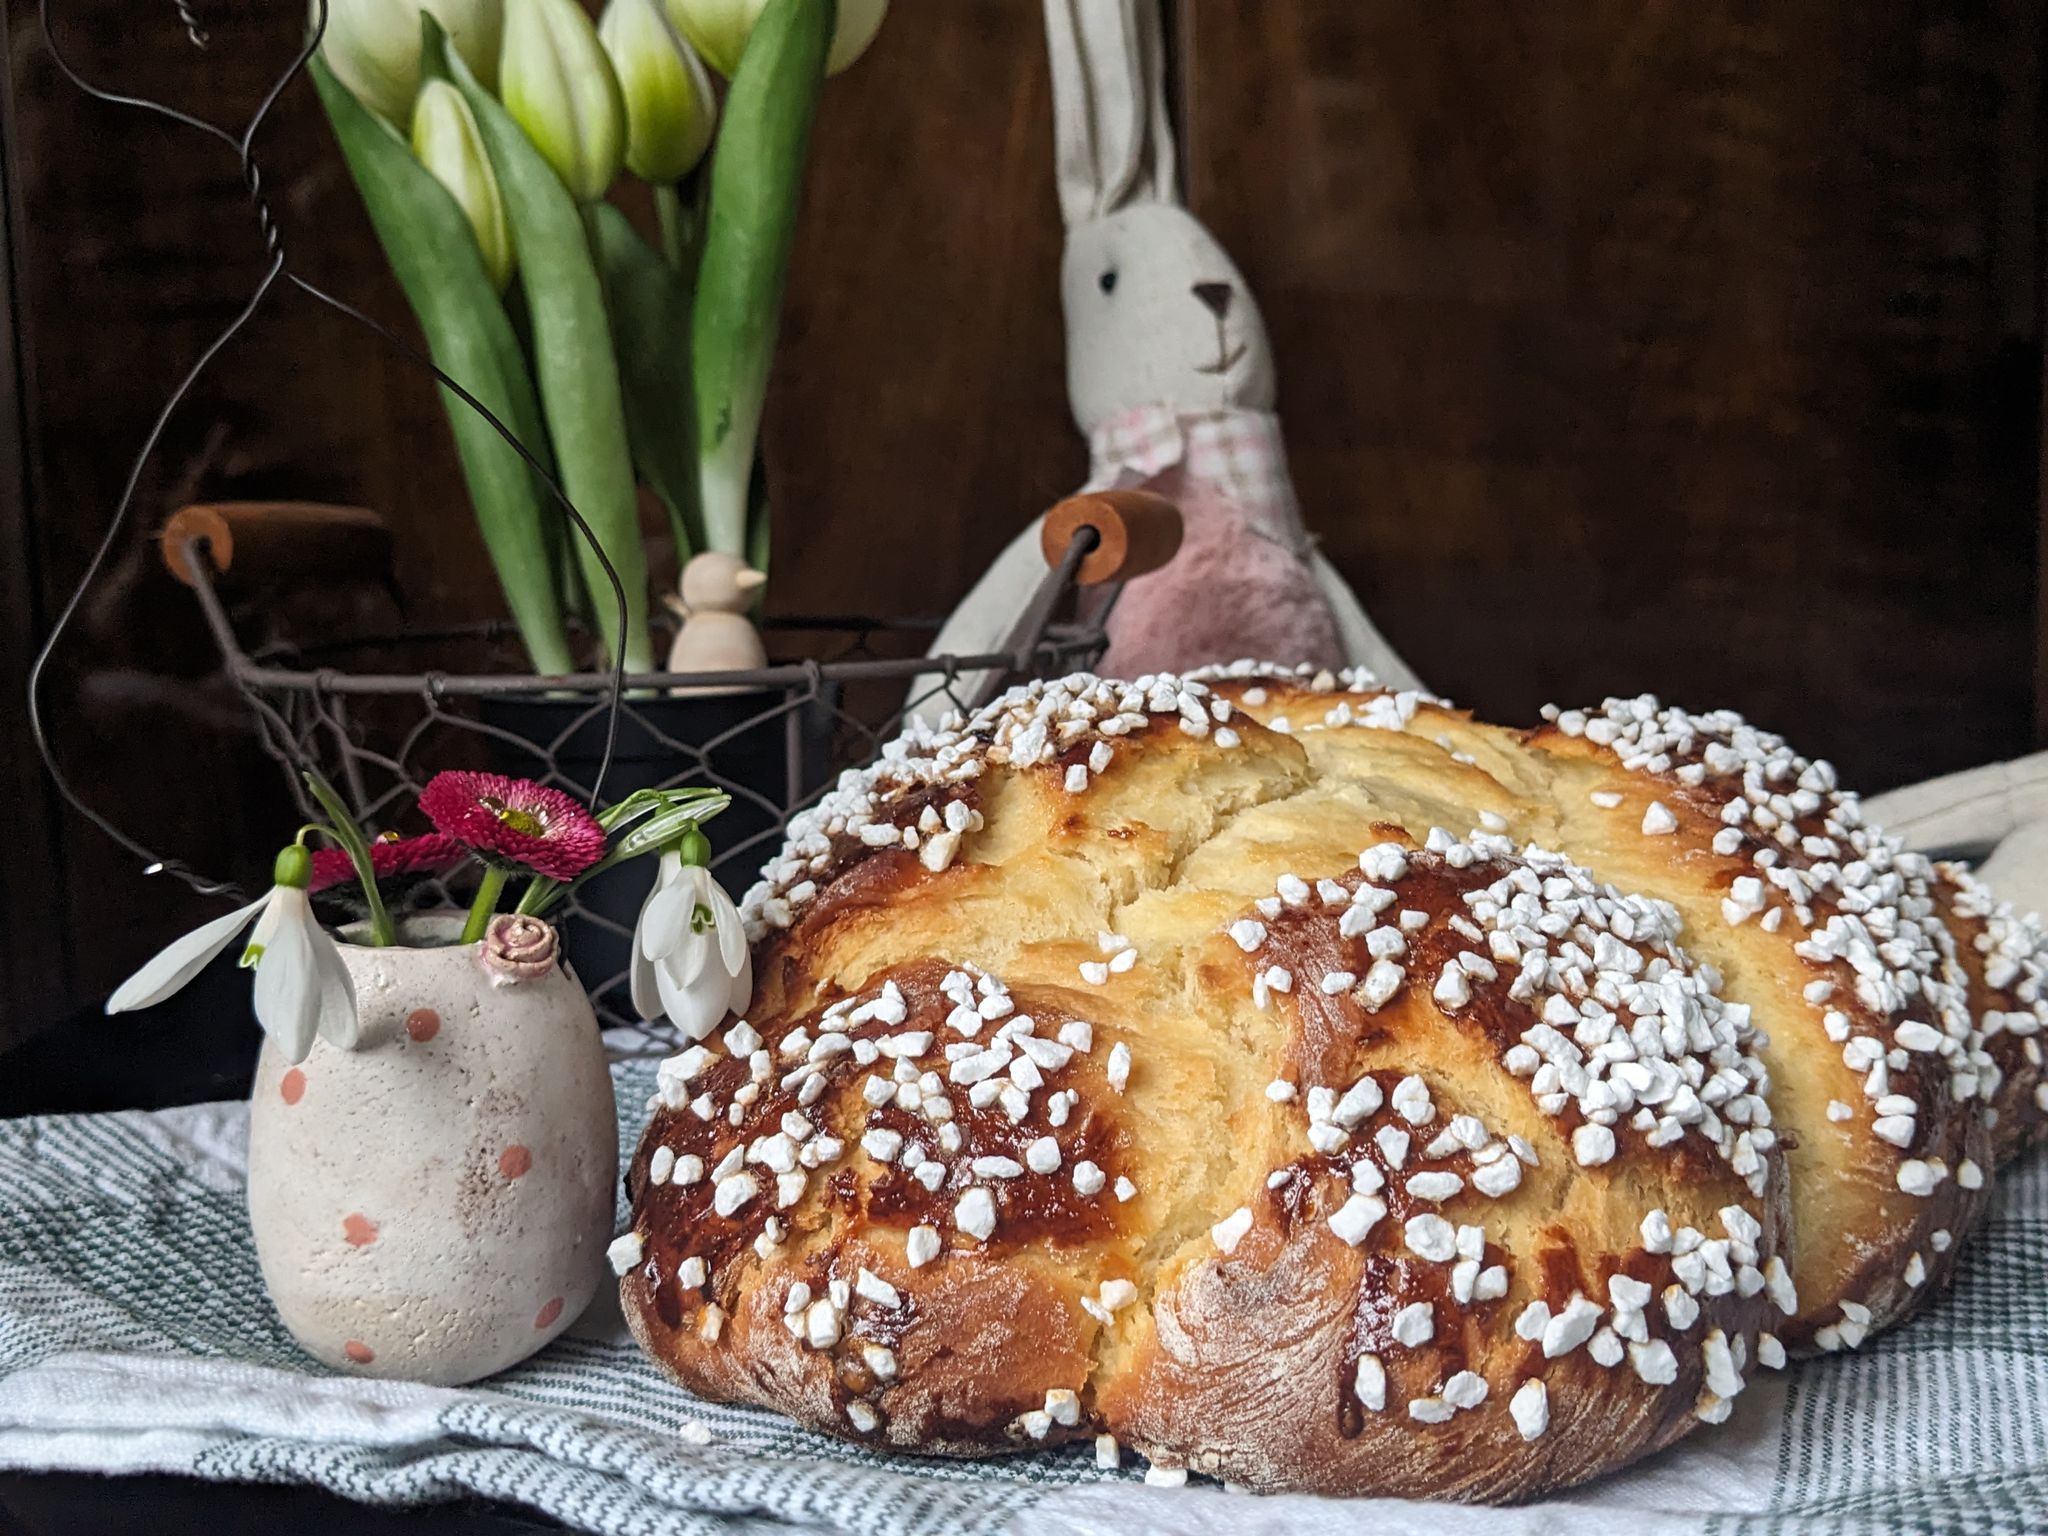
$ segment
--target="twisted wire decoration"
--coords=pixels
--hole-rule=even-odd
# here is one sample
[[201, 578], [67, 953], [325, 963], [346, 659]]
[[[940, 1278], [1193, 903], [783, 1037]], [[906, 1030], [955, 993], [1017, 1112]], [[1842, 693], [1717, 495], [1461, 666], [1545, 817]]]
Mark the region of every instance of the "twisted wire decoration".
[[188, 0], [174, 0], [174, 9], [192, 45], [203, 52], [211, 39], [198, 20], [194, 9]]
[[[497, 415], [411, 343], [357, 307], [317, 286], [291, 268], [253, 149], [255, 138], [284, 92], [301, 77], [323, 39], [329, 18], [328, 0], [315, 0], [311, 27], [302, 46], [264, 94], [239, 134], [166, 102], [107, 89], [84, 77], [65, 56], [52, 23], [51, 0], [38, 0], [41, 29], [55, 66], [77, 90], [105, 104], [148, 112], [219, 141], [236, 154], [269, 262], [247, 301], [202, 352], [162, 406], [130, 467], [110, 522], [30, 666], [26, 691], [31, 735], [43, 765], [63, 801], [144, 865], [144, 874], [172, 874], [200, 896], [239, 897], [238, 886], [206, 878], [176, 859], [162, 857], [87, 801], [72, 785], [55, 756], [42, 709], [43, 680], [50, 660], [126, 528], [142, 474], [159, 446], [171, 419], [215, 359], [254, 318], [280, 279], [369, 331], [405, 362], [431, 376], [483, 419], [541, 481], [595, 555], [612, 591], [620, 640], [611, 670], [604, 749], [590, 792], [590, 808], [597, 810], [614, 753], [624, 684], [628, 606], [623, 584], [598, 538], [553, 475]], [[192, 45], [203, 50], [209, 40], [188, 0], [173, 0]], [[281, 739], [301, 766], [311, 765], [287, 731]], [[275, 713], [238, 681], [239, 690], [261, 713]]]

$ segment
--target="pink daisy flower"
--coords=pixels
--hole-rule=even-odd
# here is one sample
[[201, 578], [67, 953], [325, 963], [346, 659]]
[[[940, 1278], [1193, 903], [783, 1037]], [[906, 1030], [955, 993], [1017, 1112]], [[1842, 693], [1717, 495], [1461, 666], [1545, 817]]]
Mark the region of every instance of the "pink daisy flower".
[[[413, 876], [430, 878], [448, 873], [468, 857], [468, 851], [451, 837], [438, 832], [410, 838], [380, 838], [370, 842], [369, 851], [373, 874], [379, 882]], [[326, 847], [313, 852], [310, 892], [316, 895], [356, 879], [355, 866], [344, 848]]]
[[437, 830], [496, 868], [531, 872], [566, 882], [600, 860], [606, 852], [606, 832], [581, 804], [565, 793], [524, 780], [485, 772], [451, 770], [436, 775], [420, 794], [420, 808]]

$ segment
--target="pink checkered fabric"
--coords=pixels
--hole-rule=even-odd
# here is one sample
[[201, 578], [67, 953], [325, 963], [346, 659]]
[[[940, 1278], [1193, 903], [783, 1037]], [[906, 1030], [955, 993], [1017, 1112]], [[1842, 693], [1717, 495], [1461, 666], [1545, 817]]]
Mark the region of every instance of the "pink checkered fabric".
[[1163, 404], [1133, 408], [1103, 422], [1090, 434], [1091, 472], [1086, 491], [1148, 486], [1169, 494], [1207, 494], [1238, 507], [1256, 523], [1274, 531], [1299, 530], [1300, 522], [1277, 414], [1242, 410], [1181, 412]]

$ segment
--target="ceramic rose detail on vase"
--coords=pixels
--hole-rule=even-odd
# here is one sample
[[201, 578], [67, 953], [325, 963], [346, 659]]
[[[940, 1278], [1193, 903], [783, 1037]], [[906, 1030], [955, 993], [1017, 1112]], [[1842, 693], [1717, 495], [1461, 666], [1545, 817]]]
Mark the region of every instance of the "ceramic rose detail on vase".
[[481, 962], [499, 986], [545, 977], [555, 966], [560, 952], [559, 937], [554, 927], [537, 918], [516, 914], [491, 918], [485, 930]]
[[[726, 807], [727, 796], [709, 789], [643, 790], [596, 814], [565, 794], [522, 779], [451, 770], [426, 785], [419, 809], [436, 830], [412, 839], [368, 839], [324, 780], [307, 779], [327, 819], [309, 825], [277, 856], [267, 894], [175, 941], [112, 995], [110, 1013], [145, 1007], [172, 994], [239, 938], [264, 1039], [250, 1099], [248, 1203], [258, 1260], [281, 1320], [310, 1355], [338, 1370], [451, 1384], [478, 1379], [526, 1358], [572, 1324], [597, 1291], [612, 1225], [618, 1142], [611, 1084], [595, 1015], [546, 915], [586, 877], [648, 854], [660, 856], [657, 896], [710, 855], [700, 824]], [[744, 985], [717, 943], [671, 990], [679, 1013], [692, 988], [727, 1005]], [[410, 910], [426, 882], [457, 883], [474, 872], [477, 892], [468, 909]], [[648, 994], [650, 1017], [664, 1006], [659, 986]]]

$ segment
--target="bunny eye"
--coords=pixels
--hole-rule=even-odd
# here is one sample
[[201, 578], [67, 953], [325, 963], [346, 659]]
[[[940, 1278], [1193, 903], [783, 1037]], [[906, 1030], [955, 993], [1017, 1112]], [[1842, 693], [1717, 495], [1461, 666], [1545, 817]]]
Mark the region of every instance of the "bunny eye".
[[1098, 285], [1102, 293], [1106, 295], [1112, 293], [1116, 287], [1118, 274], [1113, 267], [1101, 273], [1098, 280]]

